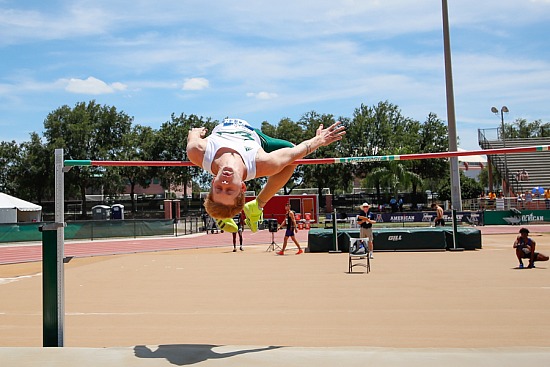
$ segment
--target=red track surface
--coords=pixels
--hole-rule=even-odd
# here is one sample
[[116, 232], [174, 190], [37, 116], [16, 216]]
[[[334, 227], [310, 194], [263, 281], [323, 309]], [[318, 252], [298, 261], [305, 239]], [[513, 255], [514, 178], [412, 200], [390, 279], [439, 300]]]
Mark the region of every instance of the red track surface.
[[[144, 252], [220, 247], [232, 247], [232, 235], [228, 233], [207, 234], [201, 233], [197, 234], [177, 237], [161, 237], [130, 239], [100, 240], [85, 242], [65, 242], [65, 257], [86, 257]], [[0, 245], [0, 264], [9, 264], [42, 261], [42, 243], [28, 244], [17, 243]], [[264, 230], [256, 233], [245, 231], [243, 235], [243, 244], [245, 248], [249, 245], [265, 244], [267, 249], [272, 240], [271, 232]], [[295, 235], [299, 242], [307, 243], [307, 231], [300, 231]], [[275, 234], [275, 242], [281, 246], [284, 232], [280, 231]]]
[[[100, 240], [85, 242], [65, 242], [65, 257], [85, 257], [158, 251], [221, 247], [232, 248], [232, 237], [230, 233], [206, 234], [205, 233], [176, 237], [161, 237], [130, 239]], [[17, 244], [10, 244], [0, 245], [0, 264], [9, 264], [42, 261], [42, 244]], [[255, 232], [245, 231], [243, 237], [244, 246], [265, 244], [267, 249], [272, 240], [271, 233], [266, 230]], [[495, 234], [514, 234], [518, 233], [520, 226], [479, 226], [482, 235]], [[533, 232], [550, 232], [550, 225], [525, 225]], [[295, 235], [299, 242], [305, 245], [307, 243], [308, 231], [302, 230]], [[280, 231], [274, 235], [275, 242], [280, 246], [284, 235], [284, 231]]]

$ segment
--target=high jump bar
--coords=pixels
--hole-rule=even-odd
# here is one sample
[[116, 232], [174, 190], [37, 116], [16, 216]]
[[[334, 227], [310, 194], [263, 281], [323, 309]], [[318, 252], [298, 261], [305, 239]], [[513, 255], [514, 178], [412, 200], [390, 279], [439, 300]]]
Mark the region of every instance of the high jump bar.
[[[489, 155], [536, 152], [550, 150], [550, 145], [540, 145], [538, 146], [518, 147], [465, 151], [451, 151], [443, 152], [377, 156], [348, 157], [338, 158], [297, 159], [294, 164], [310, 165], [325, 164], [348, 163], [375, 162], [401, 160], [415, 160], [445, 158], [478, 155]], [[87, 160], [64, 160], [64, 165], [68, 167], [81, 166], [196, 166], [192, 162], [186, 161], [131, 161]]]

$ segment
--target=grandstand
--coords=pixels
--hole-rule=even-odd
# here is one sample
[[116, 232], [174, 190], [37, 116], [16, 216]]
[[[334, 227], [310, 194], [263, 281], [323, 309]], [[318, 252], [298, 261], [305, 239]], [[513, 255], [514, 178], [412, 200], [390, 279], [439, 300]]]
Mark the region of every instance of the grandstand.
[[[531, 191], [534, 187], [550, 188], [550, 172], [549, 168], [550, 156], [550, 151], [538, 151], [540, 152], [492, 155], [491, 158], [492, 163], [505, 179], [507, 185], [511, 190], [515, 194], [527, 191]], [[545, 145], [550, 145], [550, 138], [522, 138], [506, 139], [504, 142], [500, 139], [488, 140], [484, 130], [478, 130], [478, 138], [479, 144], [482, 149], [491, 149], [532, 146]], [[516, 174], [522, 170], [526, 170], [529, 176], [528, 180], [520, 180]], [[507, 172], [503, 172], [507, 166]]]

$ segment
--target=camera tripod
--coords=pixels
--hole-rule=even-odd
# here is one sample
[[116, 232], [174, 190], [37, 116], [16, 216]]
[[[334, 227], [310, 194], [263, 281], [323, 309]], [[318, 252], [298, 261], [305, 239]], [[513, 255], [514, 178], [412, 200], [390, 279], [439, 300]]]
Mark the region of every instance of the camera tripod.
[[280, 250], [282, 248], [278, 245], [277, 245], [274, 239], [274, 236], [275, 232], [271, 231], [270, 230], [271, 234], [272, 240], [270, 245], [268, 247], [266, 251], [267, 252], [271, 251], [275, 251], [276, 249]]

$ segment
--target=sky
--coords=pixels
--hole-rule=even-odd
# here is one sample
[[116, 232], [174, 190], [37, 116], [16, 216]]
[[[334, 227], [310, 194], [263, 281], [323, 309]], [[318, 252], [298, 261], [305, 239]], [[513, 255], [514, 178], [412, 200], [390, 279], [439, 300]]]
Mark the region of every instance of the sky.
[[[309, 111], [351, 118], [361, 104], [372, 106], [385, 100], [399, 107], [403, 115], [423, 122], [430, 112], [448, 122], [443, 47], [442, 1], [430, 0], [292, 0], [265, 1], [261, 0], [131, 0], [80, 0], [20, 1], [0, 0], [0, 141], [28, 142], [33, 131], [42, 135], [48, 114], [65, 105], [73, 107], [78, 103], [94, 100], [99, 104], [112, 106], [134, 118], [134, 123], [158, 128], [174, 114], [192, 114], [219, 120], [228, 117], [242, 118], [259, 128], [263, 120], [275, 125], [284, 117], [297, 121]], [[511, 123], [520, 118], [550, 122], [550, 0], [448, 0], [456, 124], [460, 149], [478, 150], [478, 129], [487, 129], [489, 137], [501, 123], [501, 115], [492, 113], [491, 107], [507, 106], [510, 112], [503, 114], [504, 122]]]

